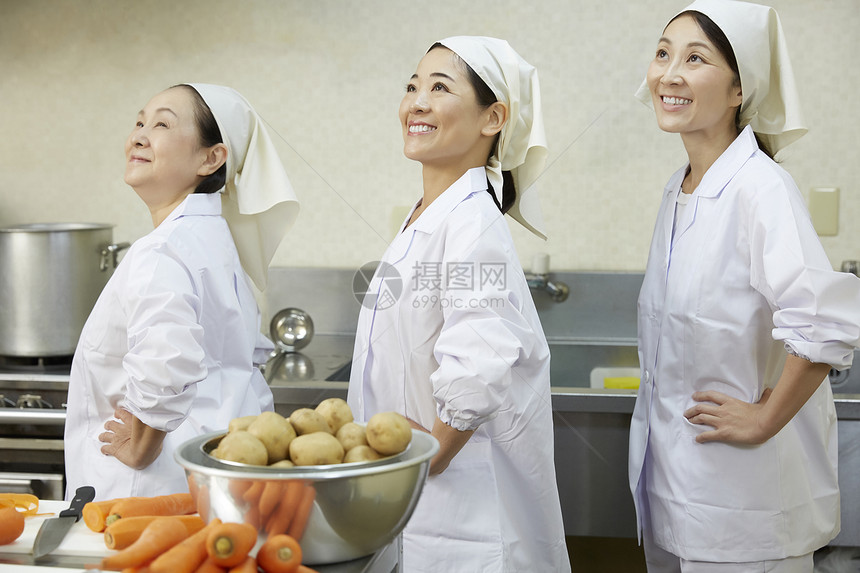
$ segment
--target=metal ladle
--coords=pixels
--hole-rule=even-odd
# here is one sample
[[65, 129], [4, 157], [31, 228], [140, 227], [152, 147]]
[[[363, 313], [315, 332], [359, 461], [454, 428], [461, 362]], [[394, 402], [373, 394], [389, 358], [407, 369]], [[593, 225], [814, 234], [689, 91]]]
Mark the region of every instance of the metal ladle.
[[270, 324], [270, 333], [274, 342], [282, 352], [295, 352], [307, 346], [310, 342], [314, 333], [314, 327], [313, 322], [309, 314], [299, 308], [284, 308], [274, 315]]

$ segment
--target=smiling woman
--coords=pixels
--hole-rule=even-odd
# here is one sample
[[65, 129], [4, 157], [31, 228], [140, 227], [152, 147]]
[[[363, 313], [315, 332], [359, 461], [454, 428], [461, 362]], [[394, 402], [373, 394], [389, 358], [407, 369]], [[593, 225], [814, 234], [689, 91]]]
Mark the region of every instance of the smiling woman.
[[[455, 571], [570, 571], [554, 470], [548, 346], [503, 213], [508, 213], [537, 235], [543, 236], [535, 191], [530, 188], [544, 164], [545, 148], [537, 72], [502, 39], [457, 36], [433, 45], [421, 60], [408, 83], [399, 110], [405, 156], [422, 164], [423, 194], [402, 225], [370, 283], [359, 317], [348, 399], [358, 420], [366, 420], [378, 412], [396, 411], [406, 416], [416, 429], [431, 433], [441, 445], [431, 463], [429, 480], [403, 536], [403, 569], [416, 572]], [[384, 291], [386, 282], [396, 278], [406, 287], [395, 297]]]
[[[211, 113], [200, 114], [197, 109], [203, 103], [196, 91], [188, 86], [176, 86], [157, 95], [140, 111], [134, 128], [126, 141], [125, 148], [127, 160], [125, 172], [125, 182], [131, 186], [149, 208], [153, 218], [153, 224], [156, 228], [171, 211], [210, 176], [225, 168], [228, 148], [220, 141], [206, 145], [199, 117], [209, 118], [209, 124], [215, 123]], [[208, 192], [218, 191], [219, 187]]]
[[805, 133], [782, 29], [776, 11], [766, 6], [728, 0], [697, 0], [666, 25], [638, 97], [653, 103], [660, 129], [680, 134], [689, 160], [669, 181], [663, 195], [639, 299], [638, 340], [642, 377], [630, 431], [629, 475], [649, 572], [748, 571], [807, 572], [813, 569], [813, 551], [828, 543], [839, 531], [839, 492], [836, 467], [836, 416], [830, 384], [821, 384], [830, 368], [846, 369], [860, 341], [860, 280], [846, 273], [834, 272], [814, 231], [804, 201], [791, 177], [769, 157]]
[[265, 362], [273, 344], [260, 334], [260, 315], [250, 282], [264, 289], [268, 263], [296, 213], [295, 195], [259, 116], [241, 95], [227, 87], [198, 84], [175, 86], [156, 95], [143, 107], [127, 140], [125, 180], [148, 206], [155, 229], [134, 243], [101, 294], [83, 329], [71, 369], [65, 436], [67, 496], [82, 484], [94, 485], [99, 499], [156, 495], [188, 491], [183, 469], [172, 459], [176, 446], [199, 434], [225, 428], [231, 419], [273, 409], [272, 395], [257, 365]]

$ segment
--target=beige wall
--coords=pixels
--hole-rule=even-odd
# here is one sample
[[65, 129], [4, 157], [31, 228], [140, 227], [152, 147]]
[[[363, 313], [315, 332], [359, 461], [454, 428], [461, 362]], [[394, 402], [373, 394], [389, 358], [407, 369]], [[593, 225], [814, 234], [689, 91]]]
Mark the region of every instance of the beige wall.
[[[116, 240], [133, 240], [150, 231], [151, 221], [143, 204], [123, 182], [123, 144], [138, 111], [154, 93], [175, 83], [194, 81], [229, 84], [243, 93], [271, 125], [303, 207], [299, 220], [274, 258], [277, 266], [354, 267], [379, 257], [391, 235], [392, 208], [412, 203], [420, 194], [420, 167], [403, 157], [396, 112], [405, 82], [431, 42], [455, 33], [505, 37], [540, 73], [551, 159], [540, 184], [550, 239], [544, 243], [512, 224], [521, 259], [526, 266], [537, 251], [549, 252], [554, 270], [643, 270], [662, 185], [685, 158], [679, 137], [658, 131], [651, 111], [633, 99], [666, 19], [686, 4], [685, 0], [538, 0], [534, 2], [437, 0], [414, 2], [387, 0], [228, 1], [220, 0], [152, 0], [141, 3], [119, 0], [0, 0], [0, 225], [26, 222], [91, 221], [114, 223]], [[857, 0], [773, 0], [785, 27], [810, 133], [789, 149], [784, 163], [805, 195], [811, 186], [837, 186], [842, 189], [839, 236], [822, 238], [833, 263], [860, 256], [860, 163], [858, 159], [860, 6]]]

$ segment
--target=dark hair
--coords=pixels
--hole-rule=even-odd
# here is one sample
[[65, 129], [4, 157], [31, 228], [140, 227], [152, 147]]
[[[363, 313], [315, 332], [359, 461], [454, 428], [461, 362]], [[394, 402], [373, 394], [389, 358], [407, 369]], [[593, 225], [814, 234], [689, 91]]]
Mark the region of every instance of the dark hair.
[[[179, 87], [187, 89], [192, 95], [195, 118], [200, 139], [201, 147], [210, 147], [223, 142], [222, 135], [212, 112], [200, 94], [193, 87], [186, 84], [180, 84], [172, 87]], [[194, 193], [212, 194], [218, 191], [226, 184], [226, 161], [214, 172], [205, 178], [196, 188]]]
[[[692, 10], [688, 10], [680, 13], [668, 23], [670, 24], [681, 16], [691, 16], [709, 40], [717, 49], [727, 62], [734, 75], [735, 79], [736, 85], [741, 86], [739, 68], [735, 54], [731, 44], [722, 29], [718, 26], [706, 15], [700, 12]], [[773, 160], [773, 154], [765, 143], [755, 133], [755, 137], [759, 148]], [[740, 105], [736, 111], [735, 126], [738, 132], [740, 132]]]
[[[473, 69], [457, 54], [451, 50], [457, 58], [465, 72], [470, 83], [476, 94], [477, 103], [484, 109], [498, 101], [493, 91]], [[510, 171], [502, 171], [503, 180], [502, 201], [500, 205], [492, 186], [488, 180], [488, 191], [494, 202], [503, 214], [508, 212], [515, 202], [516, 196], [516, 188]], [[496, 149], [500, 135], [498, 132], [495, 137], [487, 161], [492, 156]], [[431, 46], [428, 52], [436, 48], [450, 49], [438, 42]]]

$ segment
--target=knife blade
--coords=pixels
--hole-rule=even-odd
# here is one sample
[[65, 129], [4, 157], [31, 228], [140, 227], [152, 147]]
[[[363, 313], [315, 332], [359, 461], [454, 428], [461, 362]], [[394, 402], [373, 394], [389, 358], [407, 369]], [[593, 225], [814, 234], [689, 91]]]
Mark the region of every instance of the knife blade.
[[33, 549], [33, 557], [37, 559], [49, 553], [58, 547], [71, 527], [81, 518], [84, 505], [94, 500], [95, 492], [93, 486], [82, 486], [77, 489], [68, 509], [61, 511], [56, 518], [46, 519], [42, 524], [35, 539]]

